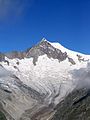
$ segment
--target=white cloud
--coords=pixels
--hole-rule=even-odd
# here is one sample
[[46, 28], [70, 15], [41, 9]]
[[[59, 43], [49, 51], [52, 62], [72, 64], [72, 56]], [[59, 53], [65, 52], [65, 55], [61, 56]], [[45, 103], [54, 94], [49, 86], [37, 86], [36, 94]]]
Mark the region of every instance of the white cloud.
[[28, 8], [26, 7], [30, 7], [32, 3], [33, 0], [0, 0], [0, 18], [1, 18], [13, 15], [14, 16], [20, 15], [24, 13], [23, 12]]

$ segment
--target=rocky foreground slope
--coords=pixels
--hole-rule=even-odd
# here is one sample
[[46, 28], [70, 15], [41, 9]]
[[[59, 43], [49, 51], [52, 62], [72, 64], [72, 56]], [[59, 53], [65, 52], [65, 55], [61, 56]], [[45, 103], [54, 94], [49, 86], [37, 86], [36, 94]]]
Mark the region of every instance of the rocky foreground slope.
[[53, 120], [90, 120], [90, 90], [85, 89], [87, 88], [83, 88], [81, 89], [75, 90], [66, 97], [63, 101], [58, 104], [56, 108], [55, 107], [56, 112], [52, 119]]
[[[53, 43], [46, 41], [48, 40], [43, 39], [42, 41], [35, 46], [23, 52], [16, 52], [16, 51], [9, 53], [4, 54], [0, 53], [0, 110], [5, 116], [7, 120], [50, 120], [52, 119], [57, 120], [74, 120], [74, 118], [69, 118], [67, 119], [67, 115], [69, 117], [69, 113], [72, 116], [76, 112], [71, 112], [75, 109], [76, 111], [78, 103], [77, 100], [73, 101], [78, 97], [83, 96], [83, 92], [79, 94], [78, 94], [77, 90], [78, 91], [84, 90], [82, 88], [89, 89], [90, 83], [90, 57], [89, 55], [85, 55], [77, 52], [74, 52], [65, 48], [61, 45], [58, 43]], [[86, 99], [85, 104], [85, 106], [87, 101]], [[82, 119], [80, 118], [80, 120], [84, 120]], [[87, 99], [88, 97], [84, 98]], [[82, 104], [79, 105], [82, 106]], [[59, 115], [60, 112], [60, 117]], [[56, 117], [59, 116], [58, 118]], [[87, 120], [89, 119], [84, 119]]]

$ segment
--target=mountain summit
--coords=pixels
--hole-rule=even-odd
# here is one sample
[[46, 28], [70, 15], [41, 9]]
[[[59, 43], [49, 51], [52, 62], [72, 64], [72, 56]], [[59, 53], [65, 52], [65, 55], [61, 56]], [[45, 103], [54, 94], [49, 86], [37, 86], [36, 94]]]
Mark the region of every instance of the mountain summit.
[[46, 40], [47, 39], [42, 39], [40, 43], [31, 48], [26, 50], [27, 51], [19, 52], [15, 51], [10, 53], [4, 54], [0, 53], [0, 96], [1, 112], [3, 112], [8, 120], [51, 120], [56, 111], [55, 109], [58, 104], [75, 89], [87, 88], [88, 89], [89, 88], [89, 84], [90, 60], [90, 55], [86, 55], [76, 52], [67, 49], [58, 43], [52, 43]]

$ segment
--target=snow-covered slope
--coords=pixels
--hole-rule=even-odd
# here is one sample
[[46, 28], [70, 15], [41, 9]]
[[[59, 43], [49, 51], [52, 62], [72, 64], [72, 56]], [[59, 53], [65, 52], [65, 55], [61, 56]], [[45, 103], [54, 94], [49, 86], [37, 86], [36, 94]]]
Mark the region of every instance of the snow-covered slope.
[[59, 43], [50, 43], [52, 46], [56, 48], [61, 50], [63, 52], [67, 52], [68, 56], [74, 58], [72, 59], [76, 59], [77, 55], [78, 55], [85, 59], [86, 60], [90, 59], [90, 55], [86, 55], [75, 51], [70, 50], [64, 47]]
[[[75, 88], [77, 84], [75, 84], [75, 79], [73, 76], [73, 71], [78, 70], [82, 68], [86, 68], [88, 64], [90, 61], [90, 55], [86, 55], [76, 52], [69, 50], [65, 48], [61, 45], [58, 43], [52, 43], [44, 39], [38, 44], [34, 47], [28, 50], [26, 53], [24, 51], [24, 58], [19, 59], [18, 57], [14, 58], [11, 59], [6, 56], [5, 55], [5, 59], [0, 62], [1, 67], [3, 68], [11, 74], [6, 76], [10, 76], [6, 81], [6, 77], [4, 81], [3, 80], [5, 86], [7, 84], [8, 84], [9, 88], [10, 91], [12, 95], [15, 95], [14, 92], [19, 95], [18, 92], [22, 94], [23, 95], [27, 94], [26, 89], [28, 89], [29, 93], [28, 93], [31, 97], [23, 99], [18, 97], [19, 98], [17, 100], [19, 105], [19, 101], [21, 106], [18, 106], [16, 110], [17, 111], [15, 115], [13, 115], [13, 118], [17, 120], [23, 115], [25, 110], [28, 109], [33, 108], [31, 107], [33, 103], [34, 104], [36, 105], [36, 103], [41, 104], [47, 106], [52, 105], [52, 108], [56, 105], [70, 92]], [[27, 86], [26, 88], [22, 88], [24, 89], [23, 91], [20, 87], [20, 83], [19, 85], [13, 83], [11, 78], [10, 77], [13, 75], [17, 77], [14, 79], [19, 79], [19, 80], [22, 84], [23, 87]], [[24, 102], [27, 101], [26, 104], [22, 105], [24, 106], [22, 111], [20, 113], [16, 119], [15, 116], [20, 109], [21, 108], [22, 109], [21, 105], [22, 106], [20, 101], [22, 101], [22, 103], [26, 103]], [[12, 105], [16, 103], [13, 102], [7, 104], [7, 108], [12, 103]], [[28, 100], [30, 101], [31, 98], [31, 104], [28, 104]], [[3, 89], [5, 88], [5, 90], [8, 89], [7, 87], [4, 86]], [[12, 116], [12, 112], [9, 112], [10, 116]], [[4, 107], [5, 110], [7, 111], [8, 110]], [[14, 90], [12, 89], [14, 86]], [[33, 91], [32, 93], [31, 95], [31, 91]], [[33, 104], [33, 106], [34, 108], [35, 106]], [[0, 81], [1, 83], [2, 81], [2, 80]], [[37, 119], [40, 120], [40, 119], [41, 118]]]

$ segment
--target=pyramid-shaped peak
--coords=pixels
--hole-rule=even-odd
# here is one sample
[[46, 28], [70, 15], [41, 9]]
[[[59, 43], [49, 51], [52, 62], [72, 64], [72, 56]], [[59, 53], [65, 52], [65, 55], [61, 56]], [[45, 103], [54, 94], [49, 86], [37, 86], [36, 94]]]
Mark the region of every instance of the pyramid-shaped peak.
[[39, 43], [39, 44], [43, 44], [46, 43], [50, 44], [50, 42], [45, 38], [43, 38]]
[[48, 44], [58, 49], [63, 48], [65, 47], [60, 44], [61, 43], [55, 42], [51, 42], [46, 39], [47, 38], [42, 38], [42, 40], [38, 43], [41, 44], [46, 43], [46, 46]]
[[47, 41], [48, 42], [46, 38], [42, 38], [41, 42], [42, 41]]

